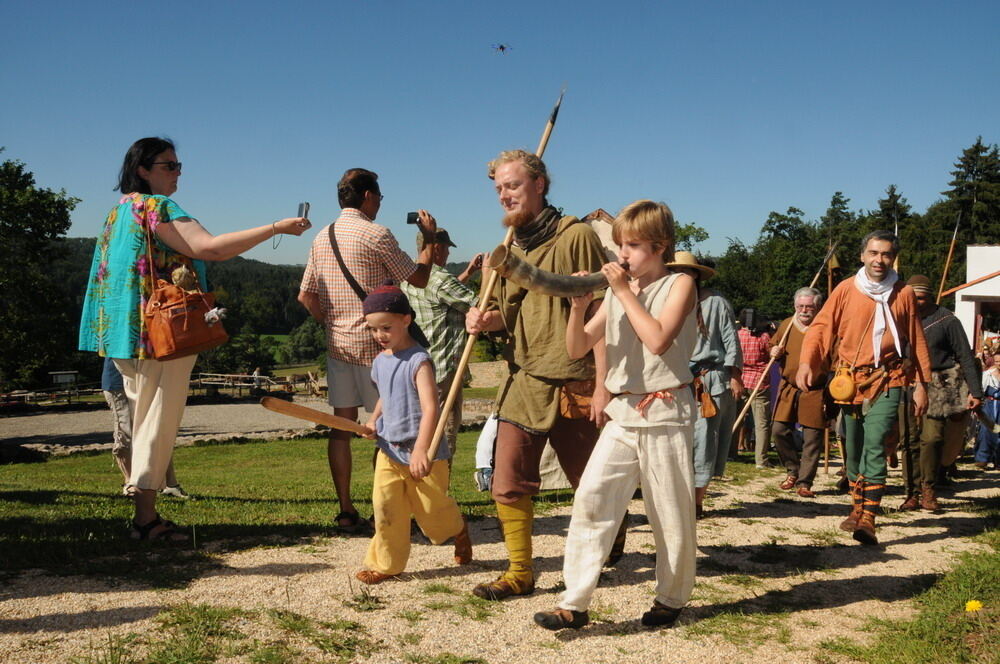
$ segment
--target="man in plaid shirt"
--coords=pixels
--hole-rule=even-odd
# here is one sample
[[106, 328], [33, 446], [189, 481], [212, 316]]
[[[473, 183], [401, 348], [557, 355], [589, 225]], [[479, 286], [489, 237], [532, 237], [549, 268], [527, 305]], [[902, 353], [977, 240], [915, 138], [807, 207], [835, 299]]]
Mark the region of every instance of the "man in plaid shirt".
[[[482, 267], [483, 254], [477, 254], [457, 278], [444, 269], [450, 254], [450, 248], [455, 246], [446, 230], [439, 228], [436, 234], [431, 272], [426, 286], [422, 289], [405, 282], [401, 287], [415, 312], [415, 320], [429, 342], [428, 351], [432, 359], [442, 407], [454, 380], [457, 365], [466, 341], [465, 314], [477, 301], [475, 293], [465, 284], [472, 275]], [[451, 454], [449, 461], [454, 458], [458, 430], [461, 424], [463, 403], [462, 393], [460, 389], [449, 414], [445, 435]], [[422, 253], [425, 244], [423, 233], [417, 233], [417, 250]]]
[[743, 356], [742, 373], [745, 393], [747, 397], [760, 380], [760, 388], [753, 400], [751, 408], [755, 425], [755, 463], [757, 468], [764, 468], [772, 466], [766, 456], [770, 443], [771, 416], [769, 376], [763, 373], [770, 359], [770, 335], [765, 331], [761, 330], [754, 310], [746, 309], [741, 312], [742, 326], [737, 332]]
[[[431, 272], [432, 250], [437, 229], [435, 219], [424, 210], [420, 210], [419, 230], [431, 238], [415, 263], [400, 247], [389, 229], [374, 222], [380, 208], [382, 197], [376, 173], [356, 167], [347, 171], [338, 184], [338, 200], [343, 210], [337, 220], [318, 234], [312, 244], [298, 299], [326, 331], [328, 353], [327, 362], [328, 400], [336, 415], [357, 421], [359, 405], [371, 413], [378, 399], [378, 393], [371, 379], [371, 365], [380, 348], [368, 329], [363, 315], [361, 299], [349, 283], [335, 256], [330, 239], [331, 225], [335, 230], [337, 244], [347, 270], [366, 294], [389, 280], [399, 283], [405, 280], [418, 288], [426, 285]], [[350, 433], [333, 430], [328, 440], [328, 460], [341, 511], [336, 518], [337, 524], [345, 532], [356, 532], [365, 525], [353, 505], [350, 493], [351, 466]]]

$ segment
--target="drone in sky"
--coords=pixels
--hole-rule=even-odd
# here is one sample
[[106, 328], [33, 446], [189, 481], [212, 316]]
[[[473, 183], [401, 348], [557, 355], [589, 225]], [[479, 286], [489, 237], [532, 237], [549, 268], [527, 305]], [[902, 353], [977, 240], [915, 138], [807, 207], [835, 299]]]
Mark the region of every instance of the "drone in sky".
[[503, 55], [513, 49], [509, 44], [499, 43], [491, 44], [491, 48], [498, 54]]

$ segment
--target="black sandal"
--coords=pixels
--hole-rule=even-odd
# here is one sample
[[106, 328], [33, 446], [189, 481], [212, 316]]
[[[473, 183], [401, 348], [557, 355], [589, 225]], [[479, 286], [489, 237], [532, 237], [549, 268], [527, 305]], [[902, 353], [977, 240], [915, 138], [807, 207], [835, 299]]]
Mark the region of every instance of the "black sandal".
[[548, 612], [539, 612], [534, 615], [534, 622], [545, 629], [555, 631], [567, 628], [574, 629], [579, 629], [589, 623], [589, 614], [586, 610], [581, 612], [557, 608], [556, 610]]
[[[174, 522], [167, 520], [163, 520], [158, 514], [153, 520], [144, 525], [139, 525], [133, 520], [131, 526], [130, 537], [137, 540], [160, 541], [172, 543], [178, 543], [187, 542], [190, 538], [187, 534], [180, 529]], [[163, 528], [154, 534], [154, 532], [159, 527]]]

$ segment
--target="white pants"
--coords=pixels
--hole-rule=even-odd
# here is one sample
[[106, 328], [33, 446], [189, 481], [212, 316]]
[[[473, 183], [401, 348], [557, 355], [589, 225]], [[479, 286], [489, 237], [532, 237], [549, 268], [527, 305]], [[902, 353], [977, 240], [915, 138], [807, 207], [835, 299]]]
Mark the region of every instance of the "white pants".
[[566, 546], [563, 571], [566, 588], [558, 607], [576, 611], [587, 610], [618, 528], [641, 477], [644, 501], [656, 548], [656, 601], [671, 608], [681, 608], [688, 602], [694, 586], [696, 566], [696, 540], [693, 459], [693, 426], [664, 426], [648, 428], [625, 428], [612, 421], [606, 425], [591, 455], [576, 492]]
[[132, 461], [129, 485], [145, 490], [162, 490], [166, 485], [165, 479], [167, 468], [170, 463], [177, 434], [185, 408], [190, 376], [197, 354], [166, 361], [130, 359], [114, 359], [115, 365], [123, 376], [125, 392], [132, 410], [133, 425], [132, 434]]

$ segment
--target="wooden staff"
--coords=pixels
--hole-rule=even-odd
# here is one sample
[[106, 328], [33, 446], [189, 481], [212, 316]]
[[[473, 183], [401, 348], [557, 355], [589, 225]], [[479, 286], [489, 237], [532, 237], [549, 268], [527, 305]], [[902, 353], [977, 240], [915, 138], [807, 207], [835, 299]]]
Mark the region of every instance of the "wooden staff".
[[[761, 385], [767, 376], [770, 369], [775, 361], [775, 357], [771, 357], [760, 376], [756, 384], [739, 414], [734, 423], [731, 433], [734, 433], [741, 424], [743, 419], [750, 407], [755, 396], [759, 393]], [[823, 270], [839, 243], [839, 239], [829, 250], [824, 261], [810, 283], [809, 287], [813, 288], [818, 280]], [[787, 326], [778, 344], [778, 348], [783, 348], [786, 342], [794, 323]]]
[[959, 228], [961, 217], [961, 210], [959, 210], [948, 253], [941, 278], [939, 288], [939, 292], [936, 301], [938, 305], [943, 297], [944, 287], [950, 267], [957, 238], [957, 233]]
[[[458, 395], [462, 389], [464, 374], [476, 342], [477, 335], [469, 334], [466, 343], [447, 396], [442, 407], [427, 455], [429, 459], [434, 460], [452, 408]], [[540, 159], [543, 155], [556, 121], [565, 90], [565, 86], [560, 94], [548, 120], [535, 154]], [[481, 288], [478, 306], [479, 310], [484, 310], [491, 299], [499, 277], [497, 271], [491, 270], [488, 278]], [[503, 247], [509, 247], [513, 240], [514, 227], [509, 227], [503, 242]]]
[[829, 475], [830, 448], [829, 428], [828, 426], [824, 428], [824, 474]]
[[1000, 276], [1000, 271], [998, 271], [978, 278], [950, 289], [944, 292], [941, 297], [946, 297], [956, 292], [996, 277]]

